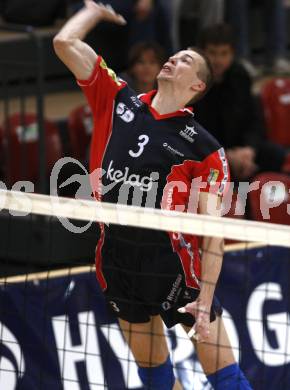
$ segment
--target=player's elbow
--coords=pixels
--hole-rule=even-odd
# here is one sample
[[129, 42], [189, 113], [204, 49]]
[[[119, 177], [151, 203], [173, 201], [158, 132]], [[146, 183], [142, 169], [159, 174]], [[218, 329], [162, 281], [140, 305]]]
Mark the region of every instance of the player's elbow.
[[58, 55], [67, 51], [73, 46], [73, 40], [68, 38], [63, 37], [63, 36], [59, 34], [54, 37], [53, 42], [54, 49], [56, 53]]

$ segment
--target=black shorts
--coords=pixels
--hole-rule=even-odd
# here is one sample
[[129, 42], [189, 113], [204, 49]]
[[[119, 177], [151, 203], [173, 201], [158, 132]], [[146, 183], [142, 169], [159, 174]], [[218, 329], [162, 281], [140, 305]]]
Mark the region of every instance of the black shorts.
[[[102, 271], [107, 283], [107, 287], [104, 293], [108, 304], [117, 316], [131, 323], [144, 323], [149, 321], [151, 316], [160, 315], [168, 329], [178, 323], [191, 327], [195, 321], [193, 316], [189, 314], [180, 314], [177, 309], [197, 299], [199, 290], [186, 287], [183, 268], [178, 255], [173, 252], [169, 239], [165, 238], [157, 243], [146, 243], [142, 242], [134, 243], [128, 240], [111, 235], [107, 232], [102, 251]], [[215, 321], [216, 315], [221, 315], [222, 311], [220, 303], [215, 297], [211, 310], [211, 321]]]

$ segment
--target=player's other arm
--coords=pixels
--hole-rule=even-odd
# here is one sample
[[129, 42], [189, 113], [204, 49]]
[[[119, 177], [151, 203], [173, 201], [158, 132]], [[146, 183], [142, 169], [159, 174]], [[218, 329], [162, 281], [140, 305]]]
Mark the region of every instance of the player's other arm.
[[93, 49], [83, 41], [87, 34], [101, 21], [106, 21], [122, 25], [127, 23], [121, 15], [115, 13], [113, 9], [109, 6], [105, 6], [102, 4], [98, 4], [91, 0], [85, 0], [85, 6], [67, 22], [55, 37], [53, 41], [54, 48], [57, 55], [61, 60], [71, 71], [78, 80], [87, 80], [91, 75], [97, 60], [97, 55]]
[[[196, 321], [191, 333], [194, 334], [197, 341], [205, 341], [209, 335], [210, 315], [211, 307], [217, 282], [218, 280], [222, 265], [224, 248], [224, 240], [219, 238], [211, 237], [203, 237], [202, 248], [201, 274], [200, 289], [200, 293], [196, 301], [188, 304], [183, 308], [182, 307], [181, 312], [189, 312], [195, 317]], [[221, 216], [221, 197], [215, 194], [205, 192], [201, 192], [199, 196], [199, 214], [208, 214], [217, 216]]]
[[[201, 286], [198, 300], [206, 309], [206, 311], [210, 312], [212, 302], [215, 290], [216, 284], [218, 280], [222, 265], [224, 249], [224, 239], [213, 237], [204, 237], [202, 244], [201, 279]], [[221, 216], [221, 197], [212, 193], [201, 192], [199, 200], [199, 212], [202, 214], [208, 214], [217, 216]]]

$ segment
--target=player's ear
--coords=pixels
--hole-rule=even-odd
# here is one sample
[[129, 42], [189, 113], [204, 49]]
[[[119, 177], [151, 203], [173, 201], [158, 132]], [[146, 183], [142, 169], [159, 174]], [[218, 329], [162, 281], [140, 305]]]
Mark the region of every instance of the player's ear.
[[192, 91], [199, 92], [203, 92], [206, 88], [206, 83], [201, 80], [199, 80], [191, 86]]

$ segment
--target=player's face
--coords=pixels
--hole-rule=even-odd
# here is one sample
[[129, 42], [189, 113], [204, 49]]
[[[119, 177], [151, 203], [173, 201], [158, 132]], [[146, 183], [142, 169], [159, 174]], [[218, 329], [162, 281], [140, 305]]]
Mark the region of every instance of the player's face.
[[131, 73], [136, 80], [141, 83], [154, 83], [159, 72], [161, 67], [159, 62], [158, 61], [154, 52], [154, 51], [149, 49], [143, 52], [138, 60], [134, 65], [131, 70]]
[[173, 56], [169, 58], [162, 68], [157, 78], [158, 81], [165, 80], [170, 81], [179, 86], [181, 90], [185, 90], [190, 89], [194, 86], [199, 86], [202, 82], [198, 76], [198, 72], [200, 68], [201, 64], [203, 60], [199, 54], [191, 50], [184, 50], [177, 53]]
[[218, 80], [222, 78], [224, 74], [229, 68], [232, 64], [234, 60], [234, 51], [231, 45], [227, 44], [217, 45], [210, 44], [206, 46], [204, 51], [210, 62], [212, 66], [214, 78]]

